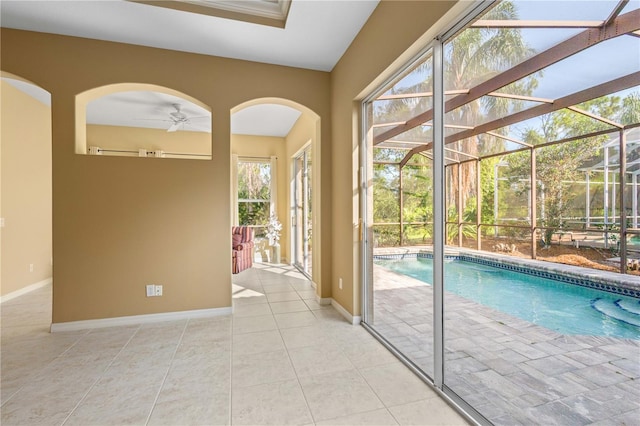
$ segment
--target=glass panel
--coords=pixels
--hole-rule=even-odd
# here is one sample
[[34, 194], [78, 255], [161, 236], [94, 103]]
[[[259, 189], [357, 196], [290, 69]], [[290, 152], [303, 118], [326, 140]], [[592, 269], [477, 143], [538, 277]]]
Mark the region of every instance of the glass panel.
[[311, 250], [312, 244], [312, 227], [311, 190], [312, 186], [311, 177], [311, 148], [309, 147], [294, 159], [294, 221], [293, 225], [294, 241], [294, 264], [306, 274], [310, 277], [312, 274]]
[[312, 205], [313, 207], [312, 198], [312, 191], [313, 185], [312, 174], [313, 166], [312, 152], [311, 147], [305, 151], [306, 159], [306, 165], [305, 169], [306, 179], [306, 187], [304, 199], [305, 201], [305, 216], [304, 220], [305, 226], [304, 232], [305, 252], [304, 271], [310, 276], [312, 276], [313, 269], [312, 268], [312, 251], [313, 231], [312, 222], [313, 224]]
[[[570, 57], [548, 67], [544, 71], [538, 78], [537, 86], [533, 92], [533, 96], [545, 98], [557, 99], [588, 88], [638, 71], [640, 67], [640, 38], [624, 36], [614, 38], [595, 45]], [[584, 64], [592, 64], [594, 63], [611, 64], [611, 66], [592, 67]], [[577, 73], [578, 68], [583, 71]]]
[[[411, 253], [415, 261], [418, 251], [431, 249], [433, 230], [432, 161], [423, 154], [431, 155], [429, 145], [432, 140], [432, 129], [429, 124], [415, 128], [389, 139], [373, 149], [373, 199], [369, 207], [373, 218], [373, 246], [372, 282], [368, 293], [370, 310], [364, 320], [389, 343], [405, 353], [411, 361], [429, 375], [433, 375], [433, 338], [431, 285], [418, 279], [409, 277], [400, 279], [393, 271], [395, 261], [383, 258], [388, 254]], [[430, 96], [375, 102], [374, 122], [396, 119], [406, 120], [432, 108], [431, 56], [427, 55], [393, 85], [384, 91], [386, 95], [426, 93]], [[431, 269], [427, 262], [418, 264], [419, 275], [431, 277]], [[409, 150], [423, 146], [423, 152], [407, 157]], [[378, 135], [392, 127], [374, 128], [373, 133]], [[404, 159], [406, 163], [401, 170], [399, 164], [382, 164], [382, 162], [400, 163]]]
[[[444, 45], [444, 79], [445, 91], [457, 89], [469, 89], [533, 56], [536, 52], [528, 46], [527, 40], [521, 34], [521, 30], [516, 28], [481, 28], [466, 28], [455, 37]], [[483, 19], [492, 20], [513, 20], [518, 18], [520, 2], [505, 2], [497, 4]], [[477, 108], [471, 107], [469, 111], [474, 115]], [[477, 100], [472, 104], [478, 104]]]
[[374, 223], [398, 223], [400, 219], [399, 178], [399, 167], [396, 165], [374, 164], [374, 176], [373, 180], [374, 188], [374, 194], [373, 215]]
[[524, 227], [521, 225], [507, 223], [500, 227], [487, 227], [487, 237], [483, 236], [481, 250], [496, 253], [501, 255], [505, 255], [517, 257], [526, 257], [531, 256], [531, 232], [529, 227]]
[[429, 57], [422, 60], [406, 73], [377, 99], [373, 103], [373, 115], [374, 135], [385, 131], [425, 111], [432, 109], [433, 103], [430, 80], [432, 72], [432, 59]]
[[499, 225], [529, 226], [531, 213], [531, 196], [530, 189], [531, 157], [529, 151], [523, 151], [509, 156], [494, 165], [494, 195], [493, 193], [494, 209], [493, 214], [494, 216], [493, 223]]
[[256, 163], [240, 163], [238, 169], [238, 201], [239, 221], [240, 225], [266, 225], [269, 219], [270, 203], [269, 199], [270, 193], [270, 178], [269, 165], [260, 165]]
[[[482, 232], [480, 261], [477, 252], [460, 250], [466, 257], [445, 259], [444, 281], [444, 390], [456, 394], [494, 424], [616, 423], [617, 407], [605, 413], [595, 395], [612, 390], [599, 380], [601, 372], [609, 373], [620, 353], [608, 353], [596, 362], [592, 356], [602, 348], [601, 339], [634, 355], [622, 355], [630, 364], [640, 348], [640, 328], [628, 327], [604, 312], [619, 315], [612, 307], [621, 294], [601, 292], [531, 274], [531, 265], [548, 270], [548, 262], [569, 263], [581, 255], [581, 266], [606, 265], [600, 254], [613, 258], [620, 238], [620, 195], [634, 192], [620, 187], [619, 154], [616, 125], [592, 116], [597, 115], [613, 121], [621, 120], [626, 111], [626, 123], [640, 121], [631, 100], [623, 101], [635, 89], [577, 104], [584, 113], [563, 109], [492, 131], [507, 138], [485, 133], [455, 142], [455, 137], [471, 133], [453, 126], [445, 130], [449, 149], [482, 158], [479, 167], [468, 168], [469, 191], [455, 189], [466, 187], [453, 165], [447, 173], [447, 206], [451, 206], [446, 229], [448, 242], [454, 244], [464, 230], [455, 223], [458, 212], [475, 216], [477, 203], [471, 191], [480, 174]], [[445, 44], [445, 87], [470, 89], [581, 30], [472, 28], [463, 30]], [[557, 99], [639, 70], [640, 38], [620, 37], [592, 47], [515, 83], [506, 83], [499, 93]], [[500, 2], [484, 19], [575, 20], [579, 19], [604, 20], [618, 2], [513, 2]], [[545, 104], [527, 99], [517, 100], [490, 95], [480, 98], [446, 114], [446, 124], [473, 127]], [[628, 390], [636, 374], [627, 371], [619, 376], [625, 398], [635, 398]], [[553, 145], [556, 141], [606, 129], [613, 133]], [[582, 235], [590, 230], [602, 240], [587, 247]], [[539, 234], [531, 235], [530, 216], [536, 212]], [[463, 235], [463, 247], [476, 248], [472, 231], [468, 238]], [[523, 273], [503, 268], [501, 262], [514, 262]], [[535, 145], [536, 169], [531, 168], [531, 151], [526, 145]], [[533, 206], [531, 190], [538, 192]], [[505, 13], [504, 18], [495, 18], [496, 12]], [[612, 64], [593, 68], [593, 63]], [[455, 198], [467, 194], [463, 203]], [[610, 270], [620, 267], [613, 261]], [[638, 303], [636, 298], [622, 303]], [[574, 266], [575, 274], [584, 271]], [[406, 274], [414, 267], [407, 265]], [[636, 410], [630, 406], [622, 411]]]
[[640, 1], [634, 0], [633, 1], [629, 1], [625, 6], [622, 11], [622, 14], [629, 12], [636, 9], [640, 8]]
[[423, 156], [417, 156], [422, 165], [415, 164], [407, 165], [402, 169], [403, 183], [402, 188], [403, 200], [403, 244], [408, 245], [421, 245], [426, 244], [431, 241], [431, 225], [433, 220], [432, 209], [433, 200], [431, 195], [432, 181], [432, 175], [431, 162]]
[[567, 138], [588, 134], [594, 132], [608, 130], [616, 131], [611, 125], [582, 114], [569, 110], [562, 110], [521, 122], [511, 127], [510, 131], [517, 134], [517, 139], [532, 145], [539, 145]]
[[406, 154], [406, 150], [402, 149], [398, 149], [381, 147], [374, 149], [374, 161], [378, 162], [388, 162], [399, 163], [403, 159]]
[[[617, 317], [616, 300], [636, 306], [638, 299], [625, 299], [622, 293], [598, 291], [542, 276], [533, 269], [549, 271], [549, 262], [571, 264], [572, 274], [583, 274], [586, 281], [593, 272], [579, 267], [620, 270], [620, 262], [610, 260], [621, 254], [621, 212], [624, 208], [630, 230], [626, 255], [640, 257], [640, 215], [637, 211], [640, 168], [640, 128], [628, 129], [640, 122], [640, 93], [637, 86], [605, 95], [588, 89], [640, 70], [640, 38], [626, 34], [572, 54], [543, 70], [532, 68], [524, 79], [501, 82], [503, 86], [445, 114], [446, 244], [462, 247], [459, 255], [445, 258], [444, 345], [434, 349], [444, 355], [444, 392], [455, 394], [494, 424], [573, 424], [635, 422], [636, 403], [620, 407], [621, 401], [634, 400], [635, 356], [640, 349], [640, 329]], [[364, 320], [428, 375], [433, 375], [432, 262], [428, 248], [408, 245], [432, 244], [432, 219], [424, 202], [433, 190], [431, 171], [421, 170], [432, 162], [432, 120], [426, 122], [389, 140], [372, 154], [378, 160], [405, 164], [402, 172], [390, 173], [397, 165], [375, 164], [373, 209], [388, 199], [391, 213], [373, 227], [377, 246], [374, 250], [372, 315]], [[443, 44], [446, 100], [483, 90], [478, 85], [584, 30], [584, 28], [519, 28], [533, 23], [515, 22], [502, 29], [488, 22], [463, 30]], [[618, 0], [555, 2], [507, 1], [496, 3], [481, 20], [567, 21], [562, 26], [576, 21], [605, 21], [618, 5]], [[405, 120], [433, 106], [414, 99], [414, 110], [405, 98], [383, 101], [380, 106], [390, 118]], [[409, 76], [417, 69], [414, 65], [400, 80], [405, 82], [385, 89], [386, 94], [430, 92], [431, 77], [423, 75], [418, 83]], [[626, 125], [627, 185], [621, 186], [619, 123]], [[576, 106], [553, 111], [554, 100], [582, 91]], [[515, 118], [542, 111], [549, 113], [504, 126]], [[601, 400], [602, 393], [622, 395], [613, 405]], [[381, 257], [395, 252], [388, 247], [405, 243], [398, 257]], [[421, 143], [424, 150], [408, 158], [407, 153]], [[501, 127], [478, 126], [502, 119]], [[615, 373], [616, 383], [601, 380]], [[583, 136], [595, 132], [607, 132], [592, 138]], [[504, 268], [504, 262], [518, 267]], [[595, 23], [581, 22], [585, 28]]]
[[239, 211], [239, 225], [267, 225], [269, 220], [269, 212], [270, 202], [257, 202], [239, 201], [238, 207]]
[[[536, 149], [538, 224], [545, 228], [542, 235], [543, 245], [550, 247], [546, 250], [541, 251], [540, 255], [551, 257], [554, 252], [561, 252], [560, 248], [553, 248], [563, 241], [562, 236], [563, 232], [572, 229], [579, 228], [580, 218], [587, 217], [585, 197], [587, 192], [585, 171], [593, 170], [590, 174], [590, 187], [597, 182], [603, 182], [603, 174], [595, 171], [591, 165], [608, 162], [600, 152], [604, 142], [609, 139], [606, 135], [600, 137], [580, 140]], [[605, 226], [604, 218], [596, 219], [598, 208], [602, 209], [604, 205], [596, 206], [591, 199], [589, 205], [590, 226]]]

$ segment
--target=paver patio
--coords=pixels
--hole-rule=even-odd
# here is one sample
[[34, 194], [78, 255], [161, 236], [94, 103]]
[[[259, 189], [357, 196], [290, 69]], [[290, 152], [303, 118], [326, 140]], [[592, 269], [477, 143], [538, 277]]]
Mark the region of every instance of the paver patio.
[[[445, 384], [496, 425], [569, 424], [640, 425], [640, 340], [595, 336], [564, 335], [495, 310], [445, 291]], [[433, 377], [432, 287], [422, 282], [374, 264], [374, 319], [370, 323], [380, 334], [429, 375]]]

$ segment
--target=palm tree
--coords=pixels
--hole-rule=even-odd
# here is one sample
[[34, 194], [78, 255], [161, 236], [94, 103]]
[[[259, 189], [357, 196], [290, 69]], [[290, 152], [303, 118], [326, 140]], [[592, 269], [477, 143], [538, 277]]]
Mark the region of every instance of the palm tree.
[[[444, 50], [444, 81], [445, 91], [469, 89], [523, 61], [535, 53], [526, 43], [519, 29], [507, 28], [479, 28], [474, 27], [466, 29], [445, 43]], [[517, 100], [485, 96], [447, 113], [445, 117], [445, 125], [453, 125], [472, 126], [504, 115], [519, 107]], [[376, 123], [402, 121], [422, 111], [427, 111], [433, 107], [432, 97], [408, 97], [399, 100], [378, 102], [373, 112]], [[387, 94], [411, 94], [432, 91], [433, 76], [432, 69], [433, 63], [431, 58], [427, 58], [424, 62], [406, 73], [407, 78], [390, 90]], [[476, 173], [480, 172], [473, 162], [461, 169], [459, 183], [457, 173], [449, 173], [449, 181], [450, 188], [447, 192], [447, 206], [455, 206], [458, 198], [458, 188], [462, 193], [462, 209], [470, 198], [475, 197]], [[502, 151], [504, 147], [503, 141], [492, 136], [484, 135], [459, 141], [447, 146], [455, 150], [477, 156], [479, 152], [483, 154]], [[518, 19], [516, 7], [512, 1], [503, 1], [494, 7], [485, 15], [483, 19], [500, 20], [514, 20]], [[501, 89], [511, 94], [530, 95], [537, 85], [536, 76], [530, 76]], [[418, 126], [402, 136], [403, 139], [431, 140], [429, 127]], [[377, 149], [375, 155], [377, 159], [393, 161], [396, 154], [388, 150]], [[404, 83], [417, 80], [412, 85]], [[453, 131], [448, 127], [445, 134]], [[470, 209], [477, 208], [474, 204]]]
[[[444, 91], [469, 89], [534, 55], [535, 51], [528, 47], [519, 29], [507, 28], [467, 28], [445, 44], [444, 53]], [[445, 117], [445, 124], [452, 125], [474, 126], [481, 122], [500, 117], [520, 106], [520, 101], [503, 98], [485, 96], [447, 113]], [[469, 167], [463, 168], [459, 182], [456, 174], [451, 177], [448, 203], [456, 203], [458, 187], [462, 192], [462, 205], [475, 191], [475, 177], [478, 172], [473, 162]], [[484, 144], [482, 154], [502, 151], [503, 141], [485, 134], [482, 138], [478, 136], [456, 142], [448, 146], [458, 151], [478, 156], [480, 144]], [[502, 1], [491, 10], [482, 18], [494, 20], [518, 20], [516, 5], [510, 1]], [[530, 95], [537, 86], [537, 80], [534, 75], [504, 87], [503, 91], [511, 94]]]

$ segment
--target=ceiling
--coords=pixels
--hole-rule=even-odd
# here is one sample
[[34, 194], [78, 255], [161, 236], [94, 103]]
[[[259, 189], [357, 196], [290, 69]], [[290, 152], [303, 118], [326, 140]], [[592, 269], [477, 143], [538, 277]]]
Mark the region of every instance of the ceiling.
[[175, 122], [171, 114], [179, 112], [185, 115], [188, 120], [177, 128], [178, 131], [211, 132], [211, 113], [202, 107], [182, 98], [164, 93], [152, 91], [130, 91], [115, 93], [98, 98], [88, 103], [86, 119], [87, 124], [117, 125], [119, 126], [151, 128], [168, 130]]
[[96, 39], [274, 64], [324, 71], [331, 71], [377, 5], [378, 0], [292, 0], [284, 29], [271, 26], [183, 11], [123, 0], [93, 1], [23, 1], [1, 0], [0, 5], [1, 17], [0, 24], [4, 27]]
[[[288, 0], [257, 0], [247, 1], [198, 0], [186, 2], [163, 2], [177, 4], [179, 8], [185, 3], [191, 3], [193, 7], [208, 7], [211, 12], [194, 13], [167, 7], [159, 7], [138, 1], [113, 0], [101, 1], [23, 1], [1, 0], [0, 7], [2, 27], [104, 40], [216, 56], [330, 72], [378, 4], [378, 0], [292, 0], [288, 6]], [[89, 123], [154, 128], [170, 127], [171, 123], [169, 113], [176, 111], [172, 104], [177, 103], [189, 117], [200, 117], [209, 113], [188, 101], [157, 92], [126, 92], [92, 102], [88, 111]], [[232, 115], [232, 132], [237, 134], [285, 137], [301, 113], [291, 108], [271, 104], [249, 107]], [[285, 10], [289, 7], [284, 28], [259, 22], [266, 8], [276, 7]], [[211, 120], [191, 118], [183, 130], [211, 132]], [[4, 80], [41, 100], [47, 96], [16, 80]]]

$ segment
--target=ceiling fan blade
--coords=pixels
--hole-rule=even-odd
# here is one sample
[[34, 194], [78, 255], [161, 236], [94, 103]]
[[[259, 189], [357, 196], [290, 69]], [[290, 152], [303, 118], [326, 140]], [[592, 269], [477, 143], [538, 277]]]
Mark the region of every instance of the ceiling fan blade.
[[174, 124], [173, 124], [168, 128], [167, 132], [173, 132], [177, 131], [181, 123], [182, 122], [174, 122]]

